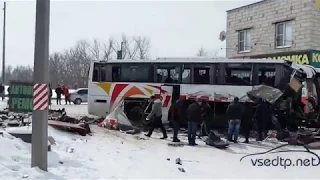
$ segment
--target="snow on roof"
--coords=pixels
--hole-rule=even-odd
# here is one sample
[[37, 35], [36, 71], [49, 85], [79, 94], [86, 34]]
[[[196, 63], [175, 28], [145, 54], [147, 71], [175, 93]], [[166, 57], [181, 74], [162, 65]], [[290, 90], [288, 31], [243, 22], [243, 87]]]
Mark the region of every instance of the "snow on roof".
[[259, 1], [245, 5], [241, 6], [236, 8], [230, 9], [226, 11], [227, 13], [230, 12], [241, 9], [246, 8], [252, 7], [253, 6], [260, 5], [262, 3], [267, 2], [271, 2], [267, 0], [261, 0]]
[[286, 62], [282, 60], [266, 59], [237, 59], [217, 58], [202, 58], [196, 57], [198, 58], [159, 58], [151, 60], [152, 59], [147, 59], [137, 60], [127, 59], [102, 61], [96, 61], [94, 62], [99, 62], [104, 63], [102, 62], [109, 63], [278, 63], [280, 64]]

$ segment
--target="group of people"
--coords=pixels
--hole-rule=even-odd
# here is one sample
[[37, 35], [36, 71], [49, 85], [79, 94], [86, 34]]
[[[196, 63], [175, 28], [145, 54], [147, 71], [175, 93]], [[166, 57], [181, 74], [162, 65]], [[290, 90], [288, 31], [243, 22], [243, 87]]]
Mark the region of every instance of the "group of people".
[[[65, 104], [67, 105], [68, 103], [71, 104], [70, 97], [69, 88], [65, 85], [60, 85], [55, 89], [56, 97], [56, 101], [57, 105], [61, 105], [61, 98], [63, 94], [65, 97]], [[52, 93], [53, 95], [52, 91], [51, 86], [50, 89], [50, 102], [51, 104]]]
[[[228, 107], [226, 111], [227, 116], [229, 119], [227, 138], [229, 142], [230, 141], [236, 143], [238, 142], [238, 138], [241, 125], [245, 138], [245, 143], [249, 143], [249, 138], [251, 129], [255, 123], [257, 127], [258, 137], [257, 141], [262, 141], [266, 136], [268, 124], [272, 123], [272, 111], [271, 106], [266, 100], [258, 99], [256, 106], [251, 102], [247, 101], [243, 103], [239, 102], [239, 98], [236, 97], [232, 103]], [[255, 112], [254, 110], [255, 107]]]
[[[210, 129], [209, 123], [213, 116], [213, 113], [209, 104], [205, 101], [199, 99], [187, 108], [188, 130], [188, 139], [189, 145], [193, 146], [197, 145], [196, 142], [197, 133], [199, 125], [201, 125], [200, 137], [204, 132], [209, 135]], [[159, 139], [167, 139], [168, 137], [166, 131], [162, 122], [162, 108], [161, 99], [156, 99], [153, 95], [150, 100], [153, 102], [152, 109], [148, 116], [147, 116], [146, 120], [151, 120], [151, 127], [146, 135], [146, 136], [150, 138], [155, 128], [160, 128], [164, 136]], [[183, 104], [181, 100], [176, 100], [178, 101], [172, 103], [168, 113], [168, 119], [171, 123], [173, 127], [173, 142], [180, 142], [180, 139], [178, 137], [178, 132], [180, 128], [179, 125], [185, 117], [182, 111]]]
[[[253, 128], [254, 120], [255, 119], [259, 136], [257, 140], [260, 141], [266, 137], [266, 128], [268, 123], [271, 122], [272, 116], [272, 112], [270, 104], [262, 99], [258, 100], [256, 108], [253, 103], [248, 101], [243, 103], [239, 102], [239, 98], [236, 97], [232, 103], [230, 103], [226, 111], [226, 114], [228, 118], [228, 128], [227, 137], [228, 141], [236, 143], [238, 142], [238, 138], [241, 125], [245, 138], [245, 143], [249, 143], [250, 130]], [[200, 132], [199, 137], [205, 134], [208, 136], [211, 130], [210, 123], [213, 119], [213, 110], [207, 101], [196, 99], [196, 101], [187, 107], [186, 113], [182, 110], [184, 105], [182, 101], [178, 100], [172, 103], [168, 113], [168, 119], [171, 123], [173, 128], [173, 142], [180, 142], [178, 137], [179, 125], [186, 117], [188, 121], [188, 141], [189, 145], [193, 146], [197, 145], [196, 142], [197, 133], [200, 125]], [[167, 133], [162, 122], [162, 107], [161, 100], [152, 96], [151, 100], [153, 104], [151, 112], [147, 116], [146, 120], [151, 121], [151, 127], [146, 135], [146, 136], [150, 138], [155, 128], [160, 128], [164, 136], [159, 139], [168, 139]]]

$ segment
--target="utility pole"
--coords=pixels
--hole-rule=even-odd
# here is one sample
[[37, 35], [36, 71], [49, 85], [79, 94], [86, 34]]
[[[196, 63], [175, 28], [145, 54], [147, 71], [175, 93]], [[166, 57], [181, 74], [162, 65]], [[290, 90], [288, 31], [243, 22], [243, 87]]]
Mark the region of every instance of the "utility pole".
[[[3, 43], [2, 47], [3, 45], [2, 54], [2, 82], [4, 87], [5, 85], [5, 55], [6, 47], [5, 49], [6, 41], [6, 1], [4, 1], [4, 5], [3, 10], [4, 13], [3, 18]], [[5, 89], [4, 92], [2, 94], [2, 100], [4, 100], [5, 94]]]
[[123, 54], [123, 48], [124, 44], [122, 40], [121, 45], [121, 59], [124, 59]]
[[121, 43], [121, 48], [120, 46], [121, 49], [117, 51], [117, 59], [123, 59], [123, 47], [124, 43], [122, 41]]
[[[34, 62], [34, 84], [44, 84], [48, 85], [49, 81], [49, 37], [50, 5], [50, 0], [36, 0], [36, 30], [35, 39]], [[38, 167], [43, 170], [47, 172], [47, 168], [48, 154], [47, 156], [48, 148], [48, 108], [41, 110], [35, 110], [35, 105], [32, 116], [32, 148], [31, 167]], [[47, 95], [46, 99], [48, 100], [49, 96]]]

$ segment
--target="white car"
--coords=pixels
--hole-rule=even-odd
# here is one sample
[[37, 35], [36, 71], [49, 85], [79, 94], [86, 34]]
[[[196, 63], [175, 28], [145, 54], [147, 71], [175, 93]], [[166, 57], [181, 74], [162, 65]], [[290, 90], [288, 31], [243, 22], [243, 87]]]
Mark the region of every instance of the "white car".
[[73, 102], [73, 103], [78, 105], [84, 102], [87, 102], [88, 98], [88, 88], [78, 88], [80, 89], [76, 89], [74, 92], [70, 93], [70, 101]]

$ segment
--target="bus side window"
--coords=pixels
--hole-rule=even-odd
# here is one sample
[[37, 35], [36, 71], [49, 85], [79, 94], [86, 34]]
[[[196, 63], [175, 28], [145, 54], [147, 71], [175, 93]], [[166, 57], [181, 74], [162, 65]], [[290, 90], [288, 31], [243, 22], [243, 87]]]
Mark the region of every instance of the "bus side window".
[[238, 64], [226, 64], [225, 71], [225, 84], [228, 85], [251, 85], [252, 83], [252, 64], [244, 63], [240, 63]]
[[194, 84], [210, 84], [210, 67], [200, 67], [202, 68], [195, 67], [194, 70]]
[[259, 85], [262, 84], [273, 87], [275, 86], [275, 84], [276, 70], [274, 65], [264, 65], [262, 66], [261, 64], [261, 67], [259, 67], [258, 75], [259, 79], [258, 78], [259, 82]]
[[170, 66], [165, 67], [158, 67], [157, 70], [157, 83], [179, 83], [180, 72], [180, 68], [176, 66]]
[[116, 82], [120, 80], [120, 77], [119, 79], [120, 75], [121, 69], [120, 67], [112, 67], [112, 82]]
[[157, 71], [157, 83], [163, 83], [167, 80], [169, 80], [168, 74], [169, 74], [167, 69], [158, 68]]
[[96, 64], [94, 64], [93, 74], [92, 81], [95, 82], [99, 82], [100, 78], [99, 77], [99, 72], [100, 68], [99, 70], [99, 64], [94, 63]]
[[138, 65], [132, 64], [133, 65], [125, 64], [121, 66], [121, 71], [120, 76], [121, 76], [120, 80], [123, 82], [153, 82], [153, 77], [150, 72], [151, 72], [150, 65], [145, 64], [141, 65], [142, 64]]
[[105, 82], [106, 80], [106, 69], [105, 65], [101, 65], [100, 72], [100, 79], [101, 77], [100, 82]]
[[191, 84], [191, 68], [189, 67], [184, 67], [182, 74], [182, 84]]

